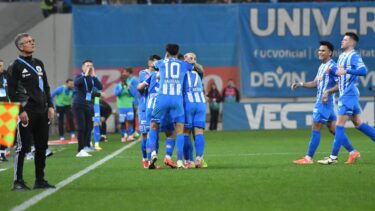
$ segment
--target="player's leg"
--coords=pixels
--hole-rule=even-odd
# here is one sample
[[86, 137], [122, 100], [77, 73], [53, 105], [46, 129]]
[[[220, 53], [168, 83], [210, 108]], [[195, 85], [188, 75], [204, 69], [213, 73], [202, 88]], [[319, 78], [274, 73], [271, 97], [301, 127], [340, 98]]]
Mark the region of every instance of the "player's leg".
[[64, 107], [56, 106], [56, 110], [58, 118], [58, 124], [59, 136], [60, 140], [65, 140], [64, 135], [64, 121], [65, 115], [64, 117], [65, 111]]
[[126, 123], [125, 125], [126, 113], [125, 108], [118, 108], [118, 116], [119, 114], [118, 118], [120, 119], [118, 119], [120, 127], [121, 142], [126, 142], [127, 137], [126, 130]]
[[190, 162], [193, 161], [193, 157], [190, 156], [191, 152], [193, 151], [192, 146], [192, 141], [190, 137], [191, 131], [190, 127], [185, 122], [184, 135], [184, 154], [185, 166], [186, 168], [190, 168], [191, 165]]
[[356, 114], [352, 116], [352, 121], [356, 128], [367, 136], [373, 141], [375, 141], [375, 132], [374, 128], [373, 128], [369, 125], [367, 123], [363, 122], [360, 114]]
[[205, 146], [205, 142], [204, 135], [203, 136], [205, 126], [206, 118], [206, 105], [204, 104], [196, 104], [196, 112], [194, 116], [193, 117], [193, 123], [195, 138], [195, 148], [196, 152], [195, 167], [199, 168], [203, 167], [203, 154]]
[[75, 138], [75, 129], [73, 119], [72, 110], [71, 106], [65, 106], [65, 111], [67, 119], [69, 126], [71, 138], [73, 141]]
[[177, 145], [176, 149], [177, 153], [177, 162], [178, 168], [183, 168], [183, 163], [182, 158], [183, 160], [184, 146], [184, 136], [183, 132], [184, 128], [184, 124], [183, 121], [180, 121], [175, 123], [176, 141], [176, 145]]
[[148, 164], [146, 148], [147, 138], [146, 120], [146, 112], [144, 111], [139, 111], [138, 117], [139, 121], [139, 130], [141, 134], [141, 146], [142, 160], [143, 166], [144, 168], [148, 168]]
[[[322, 127], [323, 124], [321, 122], [317, 121], [314, 120], [313, 124], [312, 125], [311, 136], [306, 155], [302, 158], [293, 162], [296, 164], [312, 164], [313, 162], [313, 160], [312, 159], [320, 143], [320, 131]], [[321, 116], [318, 114], [314, 115], [313, 114], [313, 118], [319, 118], [316, 116]]]
[[175, 144], [174, 133], [173, 129], [175, 129], [167, 126], [165, 126], [166, 143], [165, 144], [166, 155], [164, 160], [164, 164], [171, 167], [172, 168], [177, 168], [177, 164], [173, 162], [172, 157]]
[[158, 135], [159, 123], [156, 121], [152, 121], [150, 127], [149, 138], [149, 142], [148, 146], [150, 150], [151, 154], [151, 160], [149, 165], [149, 169], [154, 169], [156, 168], [155, 164], [158, 158], [157, 157], [157, 150], [156, 150]]
[[130, 141], [134, 141], [134, 111], [132, 107], [130, 108], [126, 108], [126, 118], [125, 120], [127, 124], [127, 129], [126, 131], [128, 135], [127, 141], [132, 142]]
[[203, 167], [202, 164], [203, 154], [205, 146], [204, 134], [204, 129], [199, 127], [196, 127], [194, 128], [195, 132], [195, 143], [196, 155], [195, 166], [196, 168], [200, 168]]
[[190, 168], [191, 167], [191, 163], [190, 162], [194, 160], [193, 155], [193, 150], [192, 141], [190, 135], [192, 131], [193, 119], [193, 118], [195, 111], [194, 104], [192, 103], [186, 102], [184, 103], [185, 109], [185, 116], [184, 135], [184, 152], [185, 166], [186, 168]]

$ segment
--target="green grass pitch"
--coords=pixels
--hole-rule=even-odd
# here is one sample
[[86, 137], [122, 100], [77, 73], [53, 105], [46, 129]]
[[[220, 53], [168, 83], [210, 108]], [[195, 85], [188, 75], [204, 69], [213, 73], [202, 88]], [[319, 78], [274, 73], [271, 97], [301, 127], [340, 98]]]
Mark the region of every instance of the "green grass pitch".
[[[29, 208], [29, 210], [169, 210], [334, 210], [375, 210], [375, 145], [371, 140], [354, 129], [348, 129], [347, 133], [353, 144], [361, 153], [361, 158], [353, 165], [343, 164], [349, 154], [342, 148], [337, 165], [325, 166], [317, 164], [297, 167], [292, 161], [302, 157], [306, 152], [311, 130], [252, 131], [230, 132], [207, 132], [205, 158], [209, 166], [204, 169], [172, 169], [165, 167], [159, 170], [144, 170], [141, 165], [140, 143], [135, 145], [92, 171], [76, 180]], [[76, 145], [53, 146], [54, 156], [47, 159], [46, 178], [51, 184], [56, 184], [124, 146], [120, 141], [118, 135], [110, 135], [108, 143], [102, 143], [103, 151], [93, 153], [94, 156], [87, 158], [76, 158]], [[0, 168], [11, 168], [0, 173], [0, 210], [9, 210], [43, 191], [10, 192], [13, 175], [12, 162], [0, 163]], [[333, 138], [326, 130], [322, 130], [321, 143], [315, 156], [315, 161], [329, 155]], [[34, 181], [34, 161], [25, 161], [24, 178], [31, 187]], [[164, 140], [160, 144], [159, 165], [164, 157]]]

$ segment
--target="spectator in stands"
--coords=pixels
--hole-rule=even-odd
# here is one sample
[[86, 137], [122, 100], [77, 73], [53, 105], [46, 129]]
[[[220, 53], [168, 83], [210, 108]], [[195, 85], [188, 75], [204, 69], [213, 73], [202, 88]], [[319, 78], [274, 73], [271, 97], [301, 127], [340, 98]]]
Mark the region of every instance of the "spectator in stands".
[[220, 92], [219, 92], [215, 83], [214, 81], [211, 85], [210, 89], [207, 96], [209, 99], [208, 98], [210, 113], [210, 121], [209, 130], [216, 130], [217, 128], [219, 114], [221, 97]]
[[226, 86], [222, 92], [223, 102], [226, 103], [239, 103], [240, 99], [240, 95], [238, 90], [235, 86], [234, 81], [231, 79], [230, 78], [227, 82], [227, 88]]
[[46, 19], [49, 15], [56, 13], [57, 11], [57, 0], [42, 0], [40, 4], [40, 6], [42, 10], [43, 15]]

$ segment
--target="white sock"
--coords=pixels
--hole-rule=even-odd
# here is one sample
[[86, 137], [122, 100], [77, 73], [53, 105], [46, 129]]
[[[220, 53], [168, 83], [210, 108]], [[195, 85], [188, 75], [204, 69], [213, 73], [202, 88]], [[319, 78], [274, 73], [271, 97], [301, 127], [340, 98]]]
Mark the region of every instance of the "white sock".
[[337, 158], [337, 156], [330, 155], [329, 157], [332, 159], [336, 160]]
[[312, 159], [310, 156], [306, 155], [305, 158], [309, 160], [313, 160]]

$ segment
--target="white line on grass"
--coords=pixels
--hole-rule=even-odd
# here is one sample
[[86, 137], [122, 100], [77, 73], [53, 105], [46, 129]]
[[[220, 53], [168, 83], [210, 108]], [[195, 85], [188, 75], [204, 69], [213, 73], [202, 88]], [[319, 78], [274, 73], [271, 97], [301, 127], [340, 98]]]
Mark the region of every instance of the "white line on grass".
[[77, 173], [62, 181], [56, 185], [56, 189], [48, 189], [34, 196], [28, 200], [17, 206], [12, 209], [12, 211], [18, 211], [25, 210], [36, 204], [48, 196], [54, 193], [75, 180], [95, 169], [109, 160], [135, 145], [135, 144], [139, 142], [139, 140], [138, 140], [127, 145], [98, 161], [86, 168]]
[[[251, 153], [233, 154], [207, 154], [203, 156], [206, 157], [234, 157], [251, 156], [266, 156], [283, 155], [290, 155], [301, 154], [302, 156], [303, 152], [284, 152], [274, 153], [270, 152], [272, 153]], [[314, 154], [327, 154], [327, 156], [330, 155], [331, 152], [317, 152]], [[360, 151], [360, 153], [372, 153], [372, 151]]]

